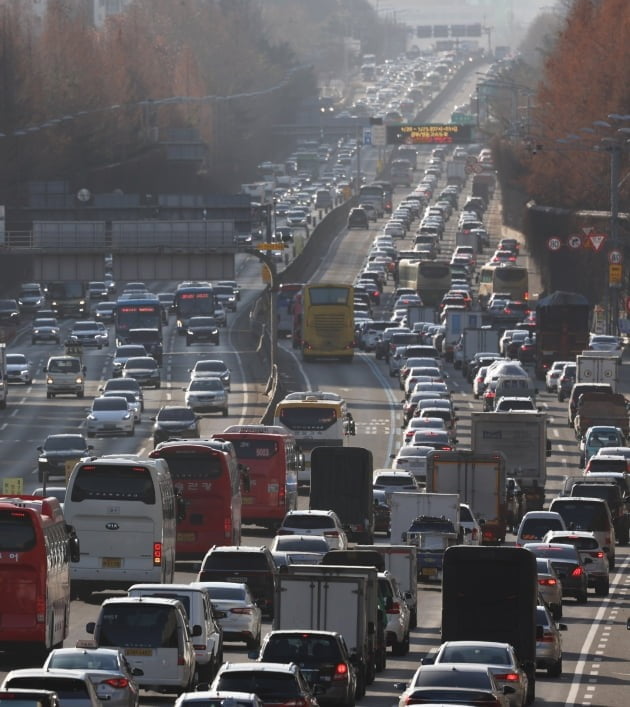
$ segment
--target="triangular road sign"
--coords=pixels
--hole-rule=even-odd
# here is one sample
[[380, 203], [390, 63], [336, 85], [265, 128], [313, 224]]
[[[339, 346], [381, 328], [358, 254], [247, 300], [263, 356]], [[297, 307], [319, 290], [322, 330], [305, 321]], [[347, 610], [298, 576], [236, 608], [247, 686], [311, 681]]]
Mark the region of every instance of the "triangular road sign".
[[591, 233], [588, 235], [588, 239], [592, 245], [592, 246], [596, 253], [600, 250], [607, 238], [607, 235], [602, 233]]

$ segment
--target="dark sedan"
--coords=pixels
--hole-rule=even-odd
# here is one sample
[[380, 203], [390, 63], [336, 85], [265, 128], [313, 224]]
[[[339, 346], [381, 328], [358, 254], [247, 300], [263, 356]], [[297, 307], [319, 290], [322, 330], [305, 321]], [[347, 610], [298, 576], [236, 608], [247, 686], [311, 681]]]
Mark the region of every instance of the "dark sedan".
[[186, 345], [189, 346], [194, 343], [207, 341], [218, 345], [220, 340], [219, 326], [217, 320], [213, 317], [197, 316], [190, 319], [187, 327], [186, 336]]

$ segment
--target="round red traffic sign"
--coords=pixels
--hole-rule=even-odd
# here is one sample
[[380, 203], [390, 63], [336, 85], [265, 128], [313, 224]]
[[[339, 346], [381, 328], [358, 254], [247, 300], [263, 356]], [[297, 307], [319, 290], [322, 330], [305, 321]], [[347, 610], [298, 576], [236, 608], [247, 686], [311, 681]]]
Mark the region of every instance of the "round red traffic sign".
[[567, 241], [567, 245], [572, 249], [579, 249], [582, 245], [582, 240], [580, 236], [575, 234], [568, 237]]
[[608, 255], [608, 259], [610, 264], [621, 264], [623, 261], [623, 255], [621, 251], [617, 249], [612, 249]]
[[548, 239], [547, 244], [548, 249], [553, 252], [558, 251], [562, 247], [562, 243], [560, 239], [556, 237], [552, 237]]

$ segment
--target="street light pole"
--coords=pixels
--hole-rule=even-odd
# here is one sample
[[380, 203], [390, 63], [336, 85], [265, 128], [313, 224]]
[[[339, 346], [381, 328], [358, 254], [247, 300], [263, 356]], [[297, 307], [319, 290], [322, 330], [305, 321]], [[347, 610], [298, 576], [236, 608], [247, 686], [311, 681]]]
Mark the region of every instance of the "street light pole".
[[[621, 144], [610, 144], [611, 156], [610, 179], [610, 230], [611, 244], [613, 249], [617, 249], [619, 245], [618, 214], [619, 212], [619, 188], [621, 160]], [[609, 266], [609, 315], [607, 319], [607, 334], [617, 334], [618, 329], [619, 311], [619, 298], [618, 287], [622, 284], [616, 285], [611, 282]]]

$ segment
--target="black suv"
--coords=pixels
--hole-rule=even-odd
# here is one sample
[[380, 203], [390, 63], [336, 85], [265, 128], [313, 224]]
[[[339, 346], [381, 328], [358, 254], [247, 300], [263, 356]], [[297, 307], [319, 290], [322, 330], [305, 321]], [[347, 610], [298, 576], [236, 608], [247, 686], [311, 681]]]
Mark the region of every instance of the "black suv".
[[261, 662], [284, 663], [294, 662], [298, 664], [304, 676], [317, 696], [318, 703], [322, 705], [327, 704], [354, 706], [356, 698], [362, 698], [366, 687], [358, 686], [353, 665], [342, 635], [333, 631], [277, 630], [268, 633], [257, 657]]
[[272, 619], [274, 614], [274, 599], [277, 573], [277, 569], [270, 551], [266, 546], [257, 547], [239, 545], [235, 546], [213, 546], [204, 557], [197, 580], [201, 582], [229, 581], [246, 583], [264, 616]]
[[152, 433], [155, 446], [170, 439], [179, 438], [200, 438], [200, 433], [199, 416], [190, 408], [186, 406], [167, 405], [160, 408], [156, 416], [151, 418], [154, 422]]
[[194, 343], [206, 341], [219, 345], [220, 341], [219, 325], [217, 321], [214, 317], [206, 316], [196, 316], [191, 317], [186, 328], [186, 347]]
[[80, 434], [67, 433], [69, 434], [54, 434], [47, 437], [42, 446], [37, 447], [38, 454], [38, 481], [43, 481], [45, 471], [49, 477], [56, 476], [66, 477], [66, 462], [77, 461], [81, 458], [90, 454], [94, 447], [88, 444], [84, 436]]
[[360, 207], [354, 207], [350, 212], [348, 217], [347, 228], [349, 229], [354, 228], [369, 229], [369, 218], [366, 210]]

